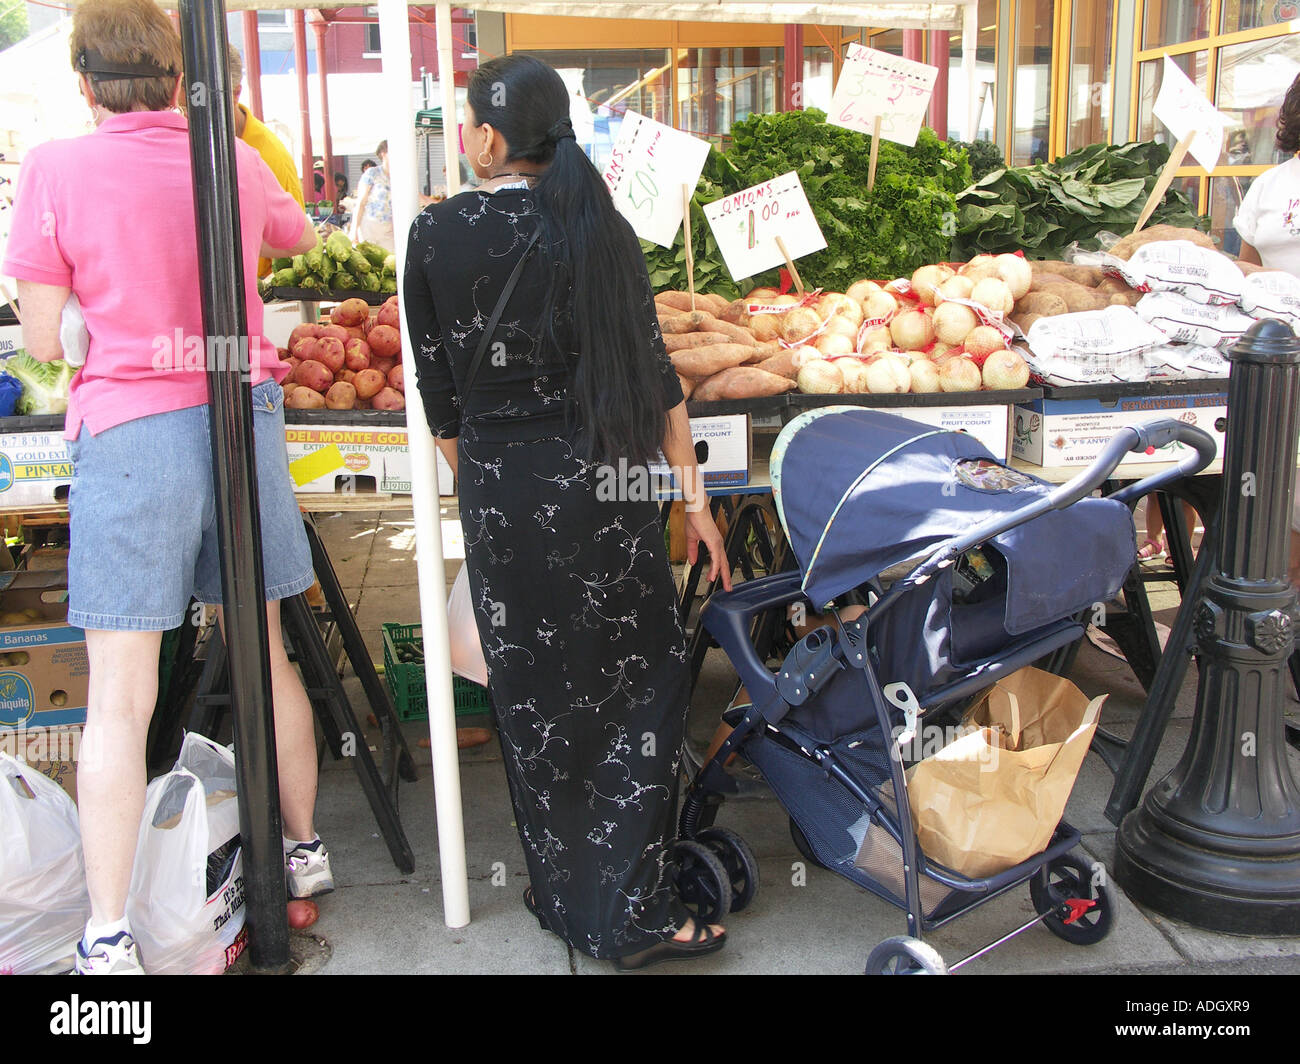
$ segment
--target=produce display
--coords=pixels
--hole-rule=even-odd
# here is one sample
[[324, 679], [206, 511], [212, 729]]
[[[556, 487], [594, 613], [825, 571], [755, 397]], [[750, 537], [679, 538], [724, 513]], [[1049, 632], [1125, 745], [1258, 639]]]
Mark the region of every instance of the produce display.
[[[1165, 145], [1155, 142], [1137, 142], [1116, 146], [1100, 144], [1083, 147], [1051, 163], [996, 170], [959, 194], [954, 255], [964, 259], [980, 253], [1023, 252], [1028, 258], [1061, 260], [1073, 243], [1085, 250], [1098, 250], [1101, 232], [1120, 234], [1132, 231], [1170, 153]], [[1162, 223], [1183, 228], [1208, 229], [1208, 220], [1199, 217], [1187, 196], [1171, 186], [1149, 220], [1151, 227]]]
[[966, 392], [1023, 388], [1029, 380], [1029, 365], [1011, 345], [1017, 333], [1003, 321], [1035, 283], [1032, 266], [1020, 256], [1003, 255], [956, 266], [929, 264], [886, 284], [858, 279], [843, 292], [813, 292], [801, 297], [762, 287], [731, 303], [718, 294], [698, 295], [692, 312], [689, 294], [675, 290], [655, 297], [665, 344], [688, 397], [697, 401], [760, 398], [797, 390], [806, 394], [880, 394]]
[[273, 260], [271, 275], [258, 284], [263, 299], [270, 298], [275, 289], [302, 289], [321, 292], [365, 291], [388, 295], [396, 294], [396, 262], [394, 254], [375, 244], [363, 242], [354, 246], [344, 231], [333, 229], [328, 234], [318, 233], [318, 242], [315, 248], [303, 254]]
[[325, 409], [338, 410], [371, 409], [400, 411], [405, 409], [403, 366], [401, 360], [400, 310], [395, 294], [374, 313], [362, 298], [344, 299], [322, 323], [298, 325], [290, 335], [288, 348], [279, 349], [280, 358], [292, 367], [283, 382], [287, 409]]
[[[886, 141], [880, 144], [875, 188], [868, 192], [869, 141], [858, 133], [826, 122], [824, 112], [811, 109], [773, 114], [754, 114], [731, 127], [732, 143], [724, 154], [711, 149], [692, 201], [690, 216], [696, 289], [736, 298], [753, 287], [780, 283], [776, 269], [739, 283], [729, 275], [703, 212], [703, 205], [791, 171], [797, 171], [810, 205], [829, 246], [800, 260], [799, 268], [828, 289], [846, 290], [860, 276], [889, 277], [907, 274], [921, 265], [949, 259], [957, 197], [972, 181], [966, 150], [940, 140], [931, 129], [922, 129], [915, 146], [908, 148]], [[684, 229], [670, 249], [641, 241], [654, 289], [688, 289]]]

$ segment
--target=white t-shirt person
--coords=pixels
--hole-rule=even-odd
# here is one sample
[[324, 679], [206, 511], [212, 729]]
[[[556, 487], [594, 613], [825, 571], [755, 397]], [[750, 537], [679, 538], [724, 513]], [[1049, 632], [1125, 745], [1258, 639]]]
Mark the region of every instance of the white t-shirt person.
[[[1293, 157], [1286, 162], [1272, 168], [1253, 181], [1238, 210], [1233, 224], [1244, 243], [1257, 251], [1260, 264], [1269, 269], [1282, 270], [1300, 277], [1300, 157]], [[1241, 259], [1251, 261], [1243, 245]]]

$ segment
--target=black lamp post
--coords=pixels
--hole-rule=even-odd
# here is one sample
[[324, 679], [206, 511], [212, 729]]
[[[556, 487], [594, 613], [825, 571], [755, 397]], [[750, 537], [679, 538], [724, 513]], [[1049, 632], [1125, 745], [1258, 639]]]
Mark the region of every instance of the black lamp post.
[[245, 359], [231, 354], [247, 351], [247, 332], [233, 123], [227, 78], [224, 0], [180, 0], [180, 22], [185, 70], [183, 89], [187, 103], [200, 267], [202, 314], [207, 341], [210, 426], [225, 635], [228, 652], [250, 958], [255, 970], [286, 971], [290, 958], [277, 774], [254, 459], [253, 412]]
[[1219, 547], [1194, 618], [1201, 664], [1196, 710], [1188, 745], [1177, 767], [1148, 793], [1142, 805], [1124, 817], [1118, 835], [1114, 876], [1135, 901], [1203, 928], [1241, 934], [1300, 935], [1300, 788], [1288, 762], [1283, 726], [1298, 597], [1286, 579], [1300, 400], [1300, 340], [1282, 322], [1262, 321], [1232, 349]]

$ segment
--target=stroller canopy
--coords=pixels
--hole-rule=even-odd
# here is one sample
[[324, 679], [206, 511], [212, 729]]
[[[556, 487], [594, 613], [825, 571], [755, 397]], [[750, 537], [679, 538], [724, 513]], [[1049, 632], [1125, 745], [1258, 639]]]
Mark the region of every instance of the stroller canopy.
[[[827, 407], [798, 416], [781, 431], [771, 457], [772, 480], [780, 517], [803, 574], [803, 591], [815, 605], [821, 605], [990, 518], [1023, 508], [1051, 490], [1052, 485], [1002, 467], [974, 437], [861, 407]], [[1008, 580], [1005, 625], [1008, 633], [1024, 632], [1116, 595], [1134, 559], [1134, 530], [1128, 509], [1116, 501], [1087, 498], [1063, 511], [1051, 511], [992, 540], [1007, 562]], [[994, 478], [981, 478], [991, 468]]]

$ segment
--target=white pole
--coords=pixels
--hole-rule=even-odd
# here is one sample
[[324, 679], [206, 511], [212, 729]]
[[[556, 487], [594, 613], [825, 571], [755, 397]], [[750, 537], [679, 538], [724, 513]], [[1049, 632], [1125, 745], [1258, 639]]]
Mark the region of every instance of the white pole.
[[981, 106], [976, 57], [978, 37], [978, 0], [967, 0], [963, 13], [963, 45], [962, 68], [965, 77], [968, 102], [967, 128], [963, 139], [973, 142], [977, 137], [977, 124]]
[[447, 197], [455, 196], [461, 189], [459, 159], [460, 155], [454, 81], [454, 58], [451, 15], [451, 3], [440, 2], [436, 4], [435, 21], [438, 49], [438, 72], [440, 88], [445, 160], [447, 171]]
[[[458, 756], [446, 614], [446, 584], [442, 547], [435, 449], [417, 393], [413, 387], [406, 407], [416, 541], [416, 553], [434, 781], [445, 924], [453, 929], [467, 925], [470, 918]], [[386, 114], [399, 294], [400, 300], [408, 230], [418, 208], [415, 133], [412, 99], [411, 50], [406, 0], [378, 0], [385, 103], [378, 113]], [[402, 359], [408, 369], [414, 368], [410, 329], [402, 328]]]

